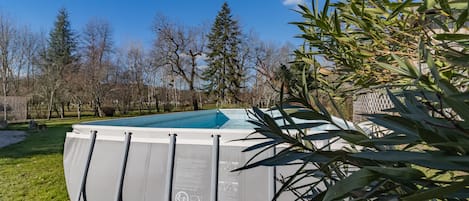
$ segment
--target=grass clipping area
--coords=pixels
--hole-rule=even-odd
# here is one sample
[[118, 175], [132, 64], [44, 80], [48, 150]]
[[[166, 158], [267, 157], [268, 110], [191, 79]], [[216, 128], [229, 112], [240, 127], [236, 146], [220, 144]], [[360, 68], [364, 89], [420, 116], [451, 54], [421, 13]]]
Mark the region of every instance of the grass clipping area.
[[[58, 200], [60, 201], [69, 200], [66, 187], [63, 169], [63, 148], [66, 132], [71, 130], [71, 125], [79, 122], [75, 120], [61, 120], [59, 121], [52, 121], [46, 122], [47, 126], [47, 130], [43, 131], [28, 131], [28, 137], [22, 142], [8, 146], [0, 149], [0, 201], [22, 201], [29, 200], [33, 201], [52, 200]], [[27, 124], [16, 124], [8, 127], [11, 130], [27, 130]], [[87, 121], [93, 119], [84, 119]]]

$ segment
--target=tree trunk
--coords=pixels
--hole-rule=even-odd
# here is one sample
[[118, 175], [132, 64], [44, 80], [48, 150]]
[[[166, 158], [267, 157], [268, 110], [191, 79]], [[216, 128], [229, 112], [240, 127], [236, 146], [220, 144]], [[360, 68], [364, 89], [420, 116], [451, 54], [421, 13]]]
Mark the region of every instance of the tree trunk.
[[52, 89], [50, 96], [50, 98], [48, 106], [48, 114], [47, 119], [50, 120], [51, 118], [52, 112], [53, 100], [54, 96], [54, 92]]
[[58, 109], [57, 108], [57, 104], [54, 104], [54, 110], [56, 113], [57, 117], [60, 117], [61, 115]]
[[139, 114], [142, 115], [143, 103], [142, 98], [140, 98], [139, 101]]
[[192, 97], [193, 110], [195, 111], [199, 110], [198, 101], [198, 99], [196, 91], [192, 88], [191, 91], [192, 95], [191, 99]]
[[78, 101], [77, 106], [77, 117], [79, 121], [81, 118], [81, 103], [82, 102]]
[[60, 115], [61, 119], [63, 119], [65, 115], [65, 103], [63, 102], [61, 102]]
[[6, 80], [5, 78], [7, 77], [4, 77], [3, 82], [3, 109], [4, 121], [7, 121], [7, 110], [6, 95]]
[[158, 97], [159, 96], [155, 95], [155, 104], [157, 112], [158, 114], [160, 112], [159, 101]]
[[102, 110], [101, 105], [101, 103], [98, 97], [97, 100], [95, 104], [97, 114], [99, 117], [103, 117], [104, 116]]

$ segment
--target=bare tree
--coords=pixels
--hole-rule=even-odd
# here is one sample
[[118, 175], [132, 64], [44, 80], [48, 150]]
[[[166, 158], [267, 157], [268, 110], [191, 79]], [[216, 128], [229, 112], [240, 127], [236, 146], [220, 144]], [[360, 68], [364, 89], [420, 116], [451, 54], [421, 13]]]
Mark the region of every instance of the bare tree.
[[131, 85], [135, 100], [138, 104], [138, 109], [141, 114], [144, 107], [145, 97], [145, 93], [144, 73], [146, 68], [147, 62], [145, 58], [145, 53], [141, 45], [135, 45], [139, 43], [133, 43], [127, 51], [126, 61], [128, 72], [130, 73]]
[[[193, 109], [198, 111], [199, 107], [197, 93], [195, 86], [195, 81], [200, 77], [199, 60], [203, 55], [205, 44], [205, 32], [203, 26], [197, 27], [190, 27], [188, 28], [170, 21], [165, 16], [158, 16], [155, 21], [153, 29], [156, 34], [156, 38], [154, 43], [153, 54], [156, 55], [164, 55], [164, 57], [155, 56], [155, 57], [164, 59], [164, 66], [170, 69], [171, 74], [174, 74], [180, 78], [187, 84], [187, 88], [191, 94]], [[170, 80], [175, 80], [174, 78]]]
[[89, 92], [91, 95], [95, 113], [95, 115], [100, 117], [104, 116], [102, 109], [103, 100], [109, 90], [109, 85], [105, 84], [108, 78], [108, 72], [112, 65], [111, 58], [112, 48], [111, 27], [106, 21], [95, 19], [87, 23], [83, 32], [84, 56], [83, 74], [89, 88]]
[[281, 80], [278, 76], [280, 67], [283, 65], [287, 65], [292, 58], [290, 57], [292, 48], [290, 44], [286, 44], [280, 47], [272, 43], [266, 43], [258, 40], [255, 50], [253, 54], [255, 58], [255, 81], [252, 90], [252, 94], [255, 94], [252, 97], [253, 104], [262, 107], [268, 107], [273, 105], [275, 100], [278, 100], [278, 95], [280, 91], [281, 84]]
[[[31, 77], [34, 73], [34, 69], [35, 61], [38, 55], [40, 43], [39, 36], [31, 31], [26, 25], [25, 27], [18, 29], [18, 33], [15, 38], [15, 42], [18, 48], [18, 51], [15, 57], [14, 70], [16, 74], [15, 91], [17, 94], [22, 93], [28, 94], [33, 92], [31, 88], [32, 84], [31, 81], [32, 81]], [[23, 87], [21, 81], [25, 79]]]
[[16, 29], [13, 25], [11, 21], [8, 17], [4, 15], [0, 15], [0, 59], [2, 83], [3, 101], [3, 120], [6, 121], [7, 119], [7, 109], [6, 98], [8, 91], [8, 85], [9, 79], [13, 73], [11, 68], [13, 60], [12, 56], [13, 57], [16, 53], [16, 48], [14, 42], [14, 38], [17, 33]]

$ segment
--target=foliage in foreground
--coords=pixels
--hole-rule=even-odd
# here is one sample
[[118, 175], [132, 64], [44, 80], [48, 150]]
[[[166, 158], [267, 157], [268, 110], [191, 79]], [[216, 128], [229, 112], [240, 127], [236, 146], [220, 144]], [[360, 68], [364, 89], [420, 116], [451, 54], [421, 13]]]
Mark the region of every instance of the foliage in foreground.
[[[297, 50], [298, 60], [307, 66], [296, 83], [289, 83], [288, 99], [276, 108], [282, 113], [281, 117], [274, 118], [255, 108], [253, 113], [258, 119], [250, 121], [258, 126], [255, 132], [263, 136], [266, 142], [245, 149], [265, 152], [277, 147], [275, 156], [261, 160], [252, 160], [241, 169], [263, 166], [276, 166], [295, 165], [297, 171], [280, 179], [283, 184], [276, 196], [288, 190], [293, 193], [301, 200], [425, 200], [433, 199], [452, 200], [466, 200], [469, 196], [469, 94], [466, 89], [469, 78], [467, 70], [469, 35], [460, 32], [465, 26], [469, 10], [468, 2], [439, 0], [416, 3], [411, 1], [397, 2], [374, 0], [351, 0], [333, 5], [332, 12], [328, 1], [322, 11], [301, 6], [305, 22], [296, 23], [304, 33], [305, 43], [315, 48]], [[383, 114], [368, 114], [369, 120], [377, 125], [378, 129], [365, 129], [351, 123], [343, 125], [333, 119], [328, 110], [318, 100], [318, 94], [326, 94], [332, 91], [354, 92], [363, 87], [385, 87], [394, 107]], [[325, 124], [333, 124], [337, 129], [323, 131], [318, 134], [310, 134], [308, 130]], [[333, 68], [319, 67], [315, 59], [318, 55], [337, 66]], [[339, 149], [331, 149], [329, 145], [345, 141], [348, 145]], [[315, 120], [315, 123], [295, 123], [294, 118], [305, 120]], [[326, 77], [333, 73], [341, 78], [330, 82]], [[319, 142], [327, 142], [324, 146], [318, 147]], [[279, 119], [287, 125], [278, 124]]]

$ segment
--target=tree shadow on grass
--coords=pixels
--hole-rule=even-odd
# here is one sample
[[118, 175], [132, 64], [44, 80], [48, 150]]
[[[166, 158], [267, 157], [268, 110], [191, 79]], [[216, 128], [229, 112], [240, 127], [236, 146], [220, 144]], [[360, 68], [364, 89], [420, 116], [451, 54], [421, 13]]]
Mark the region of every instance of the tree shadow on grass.
[[25, 158], [37, 155], [58, 154], [56, 153], [63, 154], [63, 147], [65, 139], [66, 132], [71, 131], [71, 125], [55, 125], [49, 126], [49, 124], [47, 129], [43, 131], [28, 131], [28, 135], [24, 141], [5, 147], [0, 149], [0, 158]]

